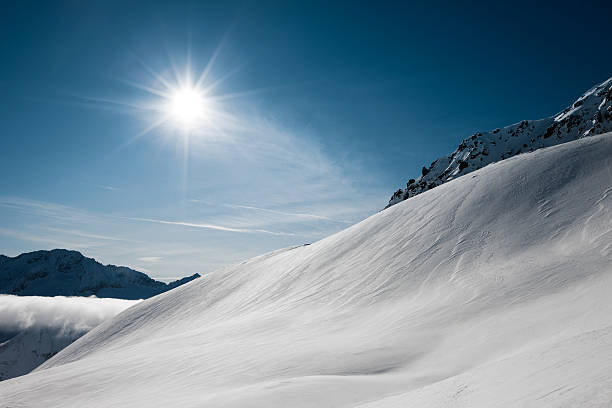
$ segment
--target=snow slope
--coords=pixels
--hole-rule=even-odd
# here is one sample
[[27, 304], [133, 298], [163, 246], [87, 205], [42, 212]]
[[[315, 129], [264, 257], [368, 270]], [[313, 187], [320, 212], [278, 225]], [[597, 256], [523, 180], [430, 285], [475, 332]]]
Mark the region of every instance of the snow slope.
[[136, 305], [92, 330], [32, 373], [0, 383], [0, 399], [6, 407], [168, 407], [518, 407], [603, 407], [612, 404], [612, 134], [591, 137], [513, 157], [459, 178], [403, 202], [312, 245], [273, 252], [215, 272]]
[[152, 279], [145, 274], [126, 267], [110, 265], [103, 265], [91, 258], [84, 257], [80, 252], [61, 249], [57, 249], [49, 251], [42, 250], [29, 253], [25, 253], [13, 258], [0, 255], [0, 293], [27, 296], [94, 296], [108, 298], [135, 299], [147, 298], [171, 289], [200, 276], [196, 274], [168, 284]]
[[495, 162], [520, 154], [582, 138], [612, 131], [612, 77], [586, 92], [571, 105], [553, 117], [532, 121], [525, 120], [507, 127], [483, 133], [476, 133], [463, 141], [452, 155], [439, 158], [431, 163], [429, 167], [423, 167], [421, 177], [409, 180], [405, 189], [399, 189], [392, 196], [387, 207], [431, 189], [449, 181]]
[[0, 295], [0, 381], [28, 373], [103, 321], [108, 319], [138, 302], [118, 299], [105, 299], [78, 297], [44, 297]]

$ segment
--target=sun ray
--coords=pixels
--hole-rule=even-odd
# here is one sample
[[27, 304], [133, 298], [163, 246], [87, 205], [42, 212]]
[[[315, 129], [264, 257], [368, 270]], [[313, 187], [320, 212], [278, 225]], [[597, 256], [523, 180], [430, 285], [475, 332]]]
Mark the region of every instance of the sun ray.
[[200, 75], [197, 81], [194, 86], [199, 87], [203, 85], [205, 81], [221, 51], [224, 47], [227, 36], [227, 32], [215, 49], [213, 53], [206, 66]]
[[169, 90], [172, 86], [170, 82], [165, 78], [154, 70], [140, 58], [136, 55], [132, 53], [133, 58], [135, 59], [144, 70], [156, 80], [163, 84]]
[[227, 73], [204, 88], [205, 92], [209, 93], [228, 79], [235, 75], [236, 73], [240, 71], [241, 67], [236, 67], [238, 68], [233, 69]]
[[[170, 92], [157, 88], [156, 88], [123, 78], [117, 78], [117, 80], [133, 87], [147, 92], [164, 98], [170, 98]], [[172, 87], [171, 84], [169, 89]]]
[[149, 133], [158, 128], [168, 121], [168, 117], [164, 116], [144, 129], [140, 132], [131, 137], [123, 143], [121, 147], [124, 147], [131, 144], [142, 137]]
[[78, 95], [70, 93], [65, 93], [70, 99], [65, 101], [63, 100], [58, 100], [57, 102], [86, 107], [90, 108], [116, 110], [118, 109], [122, 112], [125, 112], [126, 108], [134, 110], [146, 110], [152, 108], [148, 105], [101, 97], [94, 97]]

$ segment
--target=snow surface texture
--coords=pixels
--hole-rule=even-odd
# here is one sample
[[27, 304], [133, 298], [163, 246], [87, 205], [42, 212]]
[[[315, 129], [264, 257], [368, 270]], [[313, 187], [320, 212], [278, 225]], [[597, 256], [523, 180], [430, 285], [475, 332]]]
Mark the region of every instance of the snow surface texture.
[[13, 258], [0, 255], [0, 293], [27, 296], [87, 296], [94, 295], [101, 298], [141, 299], [150, 297], [174, 288], [200, 276], [196, 274], [168, 284], [152, 279], [145, 274], [126, 267], [110, 265], [103, 265], [90, 258], [84, 257], [80, 252], [61, 249], [56, 249], [51, 251], [38, 251], [22, 254]]
[[218, 271], [136, 305], [100, 325], [28, 375], [0, 383], [0, 399], [6, 407], [359, 407], [604, 407], [612, 402], [612, 133], [538, 150], [496, 163], [400, 203], [315, 244], [270, 253]]
[[427, 167], [423, 167], [421, 178], [409, 180], [405, 189], [398, 189], [390, 199], [388, 207], [461, 176], [495, 162], [520, 154], [582, 138], [612, 131], [612, 77], [586, 92], [569, 107], [552, 117], [533, 121], [525, 120], [510, 126], [484, 133], [476, 133], [462, 142], [454, 153], [436, 160]]
[[0, 295], [0, 381], [28, 373], [65, 347], [105, 320], [109, 319], [138, 301], [74, 297], [26, 297], [6, 295]]

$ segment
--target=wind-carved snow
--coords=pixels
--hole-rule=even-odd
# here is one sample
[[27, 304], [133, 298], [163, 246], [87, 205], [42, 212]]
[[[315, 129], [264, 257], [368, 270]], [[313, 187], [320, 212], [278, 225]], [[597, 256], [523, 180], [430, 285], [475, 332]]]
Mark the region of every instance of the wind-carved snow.
[[587, 91], [570, 106], [551, 118], [529, 121], [525, 120], [507, 127], [483, 133], [476, 133], [463, 141], [452, 155], [439, 158], [431, 163], [429, 167], [423, 167], [421, 176], [415, 179], [410, 179], [404, 189], [398, 189], [392, 196], [387, 207], [436, 187], [449, 181], [495, 162], [520, 154], [590, 136], [612, 131], [612, 77]]
[[396, 205], [315, 244], [270, 253], [218, 271], [136, 305], [92, 330], [32, 373], [0, 383], [0, 395], [5, 406], [87, 407], [222, 407], [493, 407], [610, 406], [612, 397], [612, 134], [587, 138], [510, 158], [459, 178]]

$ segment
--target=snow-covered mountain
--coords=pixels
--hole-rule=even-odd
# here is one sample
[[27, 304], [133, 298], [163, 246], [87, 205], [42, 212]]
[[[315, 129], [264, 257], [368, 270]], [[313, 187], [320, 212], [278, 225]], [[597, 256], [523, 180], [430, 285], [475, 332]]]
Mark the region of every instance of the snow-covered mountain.
[[5, 407], [167, 407], [407, 407], [603, 407], [612, 404], [612, 156], [612, 133], [545, 148], [495, 163], [398, 204], [320, 242], [267, 254], [212, 273], [136, 305], [98, 326], [30, 374], [0, 383], [0, 395]]
[[145, 274], [126, 267], [110, 265], [103, 265], [91, 258], [87, 258], [78, 252], [61, 249], [57, 249], [49, 251], [38, 251], [22, 254], [13, 258], [0, 255], [0, 293], [27, 296], [94, 296], [107, 298], [138, 299], [148, 298], [176, 287], [200, 276], [196, 274], [168, 284], [152, 279]]
[[408, 181], [405, 189], [398, 189], [392, 196], [387, 206], [388, 207], [461, 176], [495, 162], [523, 153], [594, 135], [612, 131], [612, 77], [589, 90], [581, 96], [571, 105], [553, 117], [537, 120], [525, 120], [507, 127], [483, 133], [476, 133], [463, 141], [451, 155], [438, 158], [427, 167], [423, 167], [421, 176]]

